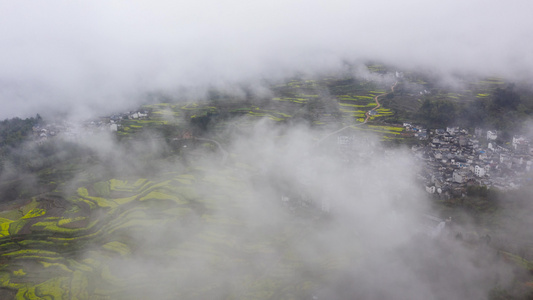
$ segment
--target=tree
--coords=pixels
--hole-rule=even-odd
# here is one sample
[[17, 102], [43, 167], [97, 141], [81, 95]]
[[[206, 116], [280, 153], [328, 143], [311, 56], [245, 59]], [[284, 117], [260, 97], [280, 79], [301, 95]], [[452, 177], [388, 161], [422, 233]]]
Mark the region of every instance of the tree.
[[494, 92], [492, 98], [492, 102], [491, 111], [495, 113], [500, 113], [512, 110], [516, 110], [521, 102], [520, 95], [514, 91], [514, 85], [510, 84], [506, 89], [497, 88]]
[[456, 104], [449, 101], [441, 100], [433, 101], [429, 99], [425, 99], [420, 108], [418, 112], [419, 118], [424, 122], [426, 126], [434, 128], [447, 126], [455, 122], [457, 115], [457, 111]]

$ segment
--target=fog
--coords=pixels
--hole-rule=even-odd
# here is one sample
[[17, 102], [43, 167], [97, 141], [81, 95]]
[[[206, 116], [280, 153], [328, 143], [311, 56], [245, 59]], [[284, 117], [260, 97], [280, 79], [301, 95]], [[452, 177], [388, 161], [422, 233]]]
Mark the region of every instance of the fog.
[[533, 68], [533, 49], [529, 35], [532, 22], [528, 14], [532, 7], [530, 1], [423, 1], [417, 0], [389, 1], [382, 0], [362, 2], [342, 1], [265, 1], [250, 3], [235, 1], [156, 2], [138, 1], [92, 1], [88, 3], [74, 3], [67, 1], [50, 1], [39, 3], [28, 1], [4, 2], [0, 4], [0, 100], [3, 105], [0, 118], [61, 111], [82, 116], [98, 115], [135, 106], [144, 100], [147, 92], [163, 92], [175, 94], [184, 87], [197, 91], [192, 96], [202, 96], [206, 88], [231, 86], [244, 81], [256, 86], [265, 79], [272, 80], [291, 76], [296, 72], [311, 72], [336, 70], [345, 62], [360, 62], [371, 59], [406, 68], [420, 67], [442, 73], [457, 72], [498, 75], [523, 80], [529, 77]]
[[[91, 262], [92, 269], [82, 269], [89, 287], [71, 288], [90, 294], [109, 290], [112, 299], [342, 299], [486, 299], [493, 287], [509, 288], [516, 276], [492, 248], [478, 239], [461, 241], [454, 236], [464, 228], [448, 229], [436, 233], [437, 223], [427, 226], [425, 215], [433, 213], [423, 191], [415, 179], [419, 166], [406, 149], [387, 150], [381, 147], [378, 137], [348, 128], [340, 133], [355, 138], [349, 150], [339, 148], [336, 135], [303, 126], [281, 127], [265, 120], [245, 127], [228, 126], [223, 147], [230, 158], [221, 160], [220, 150], [184, 159], [185, 155], [164, 157], [170, 146], [159, 138], [118, 145], [108, 134], [95, 135], [90, 142], [79, 145], [92, 151], [93, 166], [67, 181], [68, 188], [64, 188], [66, 198], [80, 186], [90, 186], [85, 173], [94, 173], [97, 180], [119, 179], [133, 182], [147, 176], [154, 186], [167, 182], [159, 191], [180, 199], [177, 205], [167, 207], [170, 200], [138, 200], [134, 206], [125, 203], [119, 211], [95, 209], [89, 214], [92, 221], [101, 218], [102, 233], [76, 253], [75, 259], [84, 264]], [[128, 254], [116, 255], [107, 248], [110, 242], [123, 244]], [[184, 185], [171, 179], [182, 174], [193, 174], [190, 185]], [[179, 218], [168, 211], [185, 208]]]
[[[96, 203], [86, 217], [83, 204], [72, 216], [104, 221], [94, 242], [79, 242], [85, 247], [73, 256], [69, 266], [83, 276], [92, 292], [107, 290], [120, 299], [172, 299], [174, 294], [186, 299], [486, 299], [493, 288], [511, 288], [518, 275], [479, 237], [459, 239], [457, 234], [468, 230], [448, 224], [443, 232], [436, 231], [437, 224], [427, 225], [427, 215], [435, 214], [416, 177], [419, 167], [406, 149], [383, 149], [378, 137], [348, 127], [343, 133], [354, 138], [349, 150], [339, 150], [335, 135], [303, 125], [286, 126], [274, 125], [265, 120], [253, 123], [246, 119], [225, 125], [225, 132], [205, 132], [204, 143], [209, 137], [221, 142], [221, 148], [185, 150], [188, 142], [174, 139], [170, 142], [151, 131], [136, 140], [119, 143], [113, 134], [98, 133], [66, 146], [51, 138], [49, 164], [72, 158], [69, 151], [83, 154], [78, 173], [56, 185], [63, 198], [72, 200], [79, 188], [114, 179], [135, 182], [146, 177], [155, 186], [163, 182], [169, 198], [159, 204], [137, 199], [136, 206], [110, 204], [105, 210]], [[0, 2], [0, 118], [61, 113], [74, 120], [133, 109], [156, 94], [182, 100], [203, 99], [212, 88], [241, 98], [250, 90], [256, 95], [270, 95], [269, 84], [298, 74], [339, 73], [348, 63], [357, 75], [391, 84], [396, 78], [371, 75], [362, 65], [369, 60], [385, 63], [399, 69], [422, 69], [442, 76], [450, 86], [457, 74], [502, 76], [527, 83], [533, 70], [530, 12], [533, 6], [529, 1], [367, 1], [267, 1], [246, 3], [241, 1], [158, 1], [93, 1], [85, 3], [52, 0], [45, 2]], [[39, 153], [39, 146], [30, 140], [20, 151], [21, 165], [29, 169], [40, 164], [38, 155], [26, 163], [23, 153]], [[6, 162], [2, 181], [22, 177], [13, 163]], [[123, 243], [126, 255], [117, 255], [105, 247], [114, 242]], [[40, 179], [29, 171], [25, 184], [31, 186]], [[34, 268], [37, 279], [47, 268]], [[72, 261], [91, 266], [80, 270]]]

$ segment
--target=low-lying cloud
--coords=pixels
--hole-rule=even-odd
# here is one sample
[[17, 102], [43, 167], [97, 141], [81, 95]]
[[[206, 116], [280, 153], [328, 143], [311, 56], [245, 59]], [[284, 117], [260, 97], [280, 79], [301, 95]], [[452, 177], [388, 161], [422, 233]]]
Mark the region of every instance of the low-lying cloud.
[[179, 87], [199, 88], [220, 87], [245, 81], [257, 83], [264, 78], [280, 78], [291, 76], [296, 71], [310, 72], [337, 69], [345, 61], [374, 59], [406, 68], [423, 67], [443, 72], [465, 72], [488, 73], [519, 78], [530, 76], [533, 65], [532, 48], [527, 32], [532, 26], [528, 13], [531, 4], [526, 1], [503, 2], [493, 1], [463, 1], [431, 2], [415, 0], [395, 1], [382, 0], [369, 2], [329, 1], [267, 1], [248, 3], [233, 1], [201, 1], [183, 3], [168, 1], [151, 2], [93, 1], [89, 3], [74, 3], [66, 1], [49, 1], [42, 3], [23, 1], [0, 4], [0, 38], [2, 42], [0, 53], [0, 100], [4, 105], [0, 117], [30, 114], [41, 111], [73, 111], [80, 115], [100, 114], [104, 111], [118, 110], [135, 105], [146, 91], [177, 92]]
[[[286, 128], [272, 127], [261, 122], [233, 137], [225, 146], [230, 155], [225, 164], [215, 164], [219, 157], [199, 157], [187, 167], [181, 165], [167, 166], [161, 170], [196, 174], [188, 193], [197, 197], [186, 199], [180, 194], [174, 195], [188, 202], [185, 207], [207, 206], [204, 210], [191, 212], [187, 217], [175, 218], [158, 211], [154, 205], [137, 212], [125, 212], [120, 216], [132, 222], [155, 218], [142, 227], [125, 227], [118, 233], [106, 230], [105, 241], [122, 241], [134, 250], [130, 255], [110, 257], [95, 244], [80, 257], [97, 255], [109, 274], [126, 290], [121, 292], [120, 298], [178, 297], [188, 299], [204, 298], [215, 299], [267, 299], [270, 292], [280, 298], [347, 299], [485, 299], [495, 286], [506, 288], [514, 277], [510, 270], [488, 245], [475, 241], [467, 243], [453, 237], [453, 230], [430, 235], [423, 223], [425, 213], [429, 211], [428, 203], [415, 181], [416, 165], [408, 153], [400, 150], [391, 155], [381, 149], [374, 136], [361, 134], [351, 128], [342, 134], [356, 137], [346, 156], [341, 154], [336, 135], [317, 143], [314, 136], [323, 134], [301, 127]], [[95, 273], [87, 275], [92, 287], [109, 284]], [[128, 152], [115, 157], [113, 169], [122, 163], [129, 165]], [[93, 148], [105, 160], [108, 155], [106, 148]], [[135, 182], [135, 173], [121, 175]], [[166, 194], [173, 188], [167, 183]], [[143, 207], [144, 201], [136, 205]]]

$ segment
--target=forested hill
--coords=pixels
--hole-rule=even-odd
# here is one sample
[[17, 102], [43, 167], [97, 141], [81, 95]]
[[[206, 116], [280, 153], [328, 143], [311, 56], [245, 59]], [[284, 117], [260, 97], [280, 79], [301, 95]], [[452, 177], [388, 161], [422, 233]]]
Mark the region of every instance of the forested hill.
[[40, 122], [42, 121], [42, 117], [38, 114], [34, 117], [23, 119], [17, 117], [10, 119], [6, 119], [0, 122], [0, 147], [13, 146], [17, 146], [27, 137], [32, 133], [32, 128]]
[[497, 87], [489, 93], [479, 93], [474, 100], [464, 101], [459, 101], [452, 99], [440, 99], [432, 95], [426, 96], [417, 112], [418, 119], [430, 128], [440, 128], [448, 126], [456, 125], [467, 128], [479, 127], [495, 129], [501, 132], [506, 136], [512, 135], [512, 132], [520, 129], [524, 121], [533, 114], [533, 95], [530, 91], [518, 88], [512, 84], [502, 87]]

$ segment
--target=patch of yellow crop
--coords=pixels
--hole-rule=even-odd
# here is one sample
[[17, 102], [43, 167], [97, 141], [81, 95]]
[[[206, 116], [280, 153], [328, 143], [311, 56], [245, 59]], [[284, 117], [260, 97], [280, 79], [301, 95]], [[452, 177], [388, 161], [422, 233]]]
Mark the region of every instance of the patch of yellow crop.
[[70, 273], [72, 270], [68, 268], [65, 264], [59, 263], [52, 263], [44, 261], [40, 261], [44, 268], [56, 267], [62, 270]]
[[355, 104], [345, 103], [339, 103], [340, 106], [355, 107], [367, 107], [368, 105]]
[[98, 197], [92, 197], [90, 196], [85, 198], [95, 201], [99, 207], [107, 208], [105, 207], [112, 208], [117, 207], [117, 203], [113, 202], [115, 201], [104, 199], [106, 198]]
[[73, 222], [79, 221], [85, 219], [85, 217], [79, 216], [81, 217], [72, 218], [68, 218], [60, 219], [57, 223], [58, 226], [62, 226]]
[[182, 110], [187, 110], [194, 109], [198, 108], [199, 105], [198, 104], [193, 102], [194, 103], [189, 103], [181, 107]]
[[10, 236], [9, 235], [9, 225], [14, 221], [7, 221], [9, 222], [4, 222], [0, 224], [0, 237]]
[[129, 247], [125, 244], [117, 241], [113, 241], [108, 243], [104, 244], [106, 245], [101, 246], [105, 249], [116, 252], [122, 255], [127, 255], [131, 253], [131, 251]]
[[141, 178], [143, 179], [138, 179], [133, 185], [133, 186], [138, 187], [142, 186], [147, 180], [148, 179]]
[[46, 256], [50, 256], [54, 257], [58, 256], [58, 253], [51, 251], [35, 249], [21, 249], [23, 250], [19, 250], [2, 254], [0, 255], [8, 257], [13, 256], [23, 256], [29, 255]]
[[368, 125], [369, 129], [370, 128], [387, 131], [400, 132], [404, 130], [404, 128], [402, 127], [387, 126], [373, 125]]
[[41, 216], [45, 214], [47, 210], [36, 208], [27, 213], [26, 215], [21, 218], [26, 219], [27, 219]]
[[88, 190], [86, 188], [82, 187], [81, 187], [77, 189], [77, 192], [79, 196], [84, 197], [88, 197], [89, 195]]
[[[67, 228], [58, 226], [58, 222], [52, 221], [44, 221], [42, 222], [38, 222], [32, 225], [32, 230], [50, 231], [53, 232], [61, 232], [68, 233], [79, 232], [86, 229], [87, 228]], [[92, 223], [89, 227], [95, 223]]]
[[23, 269], [20, 269], [18, 270], [13, 271], [13, 275], [18, 276], [22, 276], [26, 275], [26, 271], [25, 273]]
[[303, 104], [307, 102], [309, 100], [305, 98], [300, 98], [282, 97], [276, 97], [272, 100], [278, 101], [295, 102], [293, 103]]

